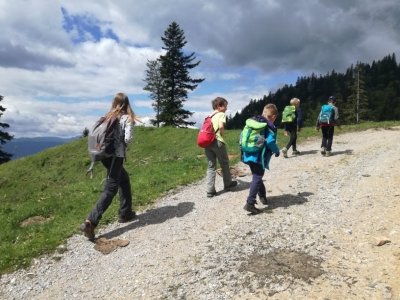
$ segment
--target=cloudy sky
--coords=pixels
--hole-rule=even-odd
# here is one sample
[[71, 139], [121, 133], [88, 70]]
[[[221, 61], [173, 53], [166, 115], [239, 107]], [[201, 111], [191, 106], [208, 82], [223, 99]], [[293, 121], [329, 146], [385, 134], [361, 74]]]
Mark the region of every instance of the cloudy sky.
[[193, 78], [206, 78], [195, 91], [189, 93], [185, 108], [194, 112], [193, 120], [200, 121], [210, 109], [210, 101], [216, 96], [223, 96], [229, 100], [228, 114], [241, 109], [251, 99], [258, 99], [285, 84], [295, 83], [298, 76], [309, 76], [312, 72], [323, 75], [334, 69], [340, 73], [358, 61], [370, 63], [392, 53], [400, 55], [400, 2], [396, 0], [217, 0], [95, 0], [69, 0], [0, 0], [0, 94], [6, 97], [0, 104], [7, 109], [0, 121], [10, 123], [9, 133], [17, 137], [52, 136], [68, 137], [80, 135], [85, 127], [89, 127], [97, 117], [108, 111], [113, 95], [120, 91], [127, 93], [137, 114], [145, 120], [154, 115], [148, 93], [143, 91], [146, 63], [162, 54], [161, 36], [172, 21], [176, 21], [184, 32], [188, 43], [184, 49], [187, 53], [194, 52], [201, 64], [190, 73]]

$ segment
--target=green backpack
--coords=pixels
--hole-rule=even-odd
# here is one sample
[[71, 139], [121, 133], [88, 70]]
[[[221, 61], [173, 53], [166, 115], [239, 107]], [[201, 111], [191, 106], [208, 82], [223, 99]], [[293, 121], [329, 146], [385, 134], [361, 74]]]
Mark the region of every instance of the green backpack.
[[282, 119], [281, 123], [290, 123], [294, 121], [295, 119], [295, 115], [296, 107], [293, 105], [289, 105], [285, 107], [282, 114]]
[[267, 123], [259, 122], [251, 118], [246, 120], [246, 124], [240, 135], [240, 147], [243, 152], [251, 153], [255, 153], [260, 152], [264, 149], [266, 136], [267, 132]]

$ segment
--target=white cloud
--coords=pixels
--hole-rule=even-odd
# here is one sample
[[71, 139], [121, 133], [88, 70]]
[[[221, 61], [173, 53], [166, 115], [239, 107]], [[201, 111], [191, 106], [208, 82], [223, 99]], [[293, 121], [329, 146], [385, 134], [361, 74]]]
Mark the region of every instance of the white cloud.
[[[147, 59], [156, 59], [162, 52], [161, 36], [172, 21], [176, 21], [184, 32], [188, 43], [185, 47], [186, 52], [194, 51], [201, 63], [191, 75], [195, 78], [207, 78], [194, 93], [190, 93], [184, 108], [195, 111], [193, 118], [200, 121], [211, 108], [210, 103], [215, 96], [223, 96], [229, 100], [229, 114], [241, 109], [251, 99], [258, 99], [281, 83], [292, 83], [294, 73], [308, 75], [312, 72], [324, 74], [334, 69], [340, 72], [357, 61], [370, 62], [394, 52], [399, 56], [400, 42], [398, 16], [400, 12], [400, 6], [396, 0], [375, 1], [371, 0], [338, 1], [274, 0], [235, 1], [227, 0], [214, 1], [170, 0], [161, 6], [159, 0], [137, 1], [126, 0], [114, 1], [103, 0], [93, 1], [48, 1], [0, 0], [0, 24], [2, 31], [0, 38], [0, 93], [6, 97], [2, 103], [7, 109], [3, 119], [10, 121], [11, 131], [17, 135], [30, 136], [50, 135], [69, 136], [78, 134], [94, 120], [93, 111], [104, 111], [108, 109], [111, 96], [119, 91], [128, 93], [136, 109], [143, 118], [151, 117], [154, 113], [143, 87]], [[79, 37], [78, 32], [63, 30], [63, 9], [67, 10], [69, 16], [90, 18], [104, 36], [111, 30], [117, 39], [103, 38], [96, 40], [94, 32], [86, 32], [87, 38], [81, 43], [74, 42], [73, 35]]]

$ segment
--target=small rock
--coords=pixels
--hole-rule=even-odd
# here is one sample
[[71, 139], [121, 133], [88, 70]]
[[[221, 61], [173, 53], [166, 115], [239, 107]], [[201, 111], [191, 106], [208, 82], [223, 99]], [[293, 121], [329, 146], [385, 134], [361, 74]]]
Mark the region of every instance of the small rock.
[[377, 244], [377, 246], [381, 246], [385, 244], [392, 242], [391, 241], [387, 239], [381, 239]]

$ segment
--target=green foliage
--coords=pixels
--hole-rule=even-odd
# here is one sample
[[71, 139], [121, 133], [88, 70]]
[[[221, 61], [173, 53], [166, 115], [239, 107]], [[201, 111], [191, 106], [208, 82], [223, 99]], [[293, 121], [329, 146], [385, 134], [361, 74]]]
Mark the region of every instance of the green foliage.
[[160, 118], [160, 110], [162, 102], [165, 97], [164, 82], [163, 77], [162, 79], [160, 68], [161, 68], [161, 64], [160, 60], [147, 61], [146, 78], [143, 80], [147, 83], [143, 90], [150, 91], [150, 98], [154, 101], [152, 104], [156, 113], [156, 119], [152, 121], [153, 125], [159, 126], [161, 121]]
[[87, 137], [89, 133], [89, 129], [85, 127], [85, 128], [82, 133], [82, 137]]
[[[3, 145], [8, 141], [10, 141], [13, 137], [8, 133], [4, 131], [0, 130], [0, 164], [4, 163], [10, 160], [12, 156], [13, 155], [3, 151], [2, 150], [2, 145]], [[9, 128], [9, 124], [0, 122], [0, 129], [2, 128], [4, 129]], [[3, 112], [7, 109], [0, 105], [0, 106], [0, 119], [3, 114]], [[4, 97], [0, 95], [0, 102], [2, 101]]]
[[335, 96], [338, 101], [339, 114], [342, 124], [351, 124], [363, 121], [387, 121], [400, 119], [400, 65], [396, 63], [396, 58], [393, 54], [385, 57], [380, 61], [370, 64], [358, 63], [355, 69], [352, 65], [344, 74], [336, 73], [334, 70], [324, 76], [312, 74], [307, 77], [299, 77], [295, 85], [286, 85], [279, 89], [274, 94], [265, 95], [260, 99], [252, 99], [247, 106], [243, 108], [241, 112], [227, 118], [227, 129], [242, 128], [246, 119], [256, 114], [260, 114], [264, 106], [269, 103], [275, 103], [280, 113], [288, 105], [291, 98], [296, 97], [300, 99], [304, 122], [307, 127], [315, 124], [318, 113], [322, 104], [325, 104], [330, 96]]
[[186, 44], [184, 33], [176, 22], [172, 22], [164, 33], [162, 40], [165, 46], [162, 48], [167, 51], [165, 55], [161, 55], [159, 59], [161, 63], [160, 72], [163, 82], [163, 98], [159, 105], [159, 121], [168, 126], [186, 127], [188, 125], [194, 125], [195, 122], [185, 121], [193, 114], [183, 108], [183, 103], [187, 100], [188, 90], [192, 91], [205, 79], [194, 79], [189, 76], [189, 71], [197, 66], [201, 61], [193, 62], [196, 58], [194, 52], [189, 55], [184, 55], [183, 48]]
[[[16, 268], [29, 265], [32, 258], [53, 250], [70, 236], [78, 231], [79, 226], [96, 202], [101, 192], [106, 174], [104, 167], [99, 163], [95, 166], [93, 180], [86, 176], [86, 170], [91, 162], [87, 152], [87, 138], [81, 138], [70, 143], [48, 149], [35, 155], [26, 157], [0, 165], [0, 225], [2, 229], [0, 233], [0, 274]], [[203, 149], [197, 147], [196, 142], [198, 130], [183, 128], [162, 127], [158, 128], [135, 127], [135, 141], [129, 146], [125, 167], [131, 179], [133, 202], [136, 209], [149, 204], [173, 188], [196, 181], [205, 175], [207, 164]], [[116, 220], [118, 208], [118, 197], [102, 217], [101, 225]], [[238, 152], [238, 132], [227, 132], [227, 140], [233, 144], [231, 150]], [[42, 217], [46, 222], [26, 227], [21, 226], [22, 222], [34, 216]]]

